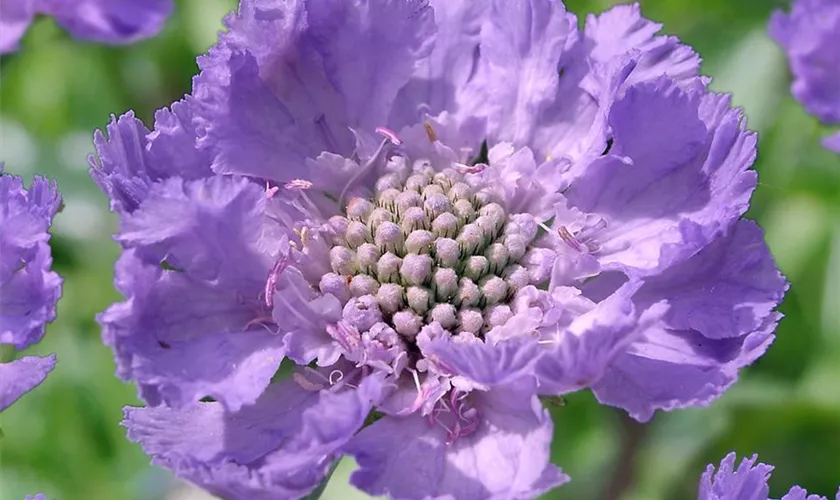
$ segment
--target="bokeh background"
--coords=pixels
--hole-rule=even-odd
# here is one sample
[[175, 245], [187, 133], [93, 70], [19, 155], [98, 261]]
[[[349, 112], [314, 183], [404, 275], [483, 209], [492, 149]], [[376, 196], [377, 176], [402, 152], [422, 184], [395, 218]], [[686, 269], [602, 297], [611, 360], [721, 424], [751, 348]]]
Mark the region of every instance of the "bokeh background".
[[[552, 459], [572, 476], [573, 481], [545, 498], [646, 500], [695, 498], [698, 478], [708, 462], [718, 462], [730, 449], [742, 454], [760, 453], [761, 459], [778, 467], [771, 480], [771, 493], [778, 498], [794, 483], [832, 498], [840, 480], [840, 157], [820, 148], [819, 140], [828, 130], [804, 112], [788, 93], [790, 78], [782, 52], [765, 34], [769, 13], [786, 2], [765, 0], [642, 0], [645, 16], [664, 23], [664, 32], [681, 37], [704, 57], [703, 72], [714, 77], [713, 89], [734, 94], [734, 102], [746, 109], [750, 127], [760, 133], [758, 168], [761, 180], [749, 215], [765, 227], [768, 243], [792, 286], [781, 309], [786, 314], [768, 354], [744, 373], [741, 381], [711, 407], [657, 415], [649, 425], [634, 424], [613, 409], [599, 406], [589, 393], [576, 394], [551, 410], [556, 424]], [[86, 175], [93, 129], [104, 127], [111, 116], [132, 109], [150, 125], [153, 112], [186, 94], [196, 70], [195, 58], [214, 42], [224, 14], [235, 6], [234, 0], [176, 0], [176, 13], [160, 37], [129, 47], [106, 47], [73, 41], [49, 19], [39, 19], [25, 37], [21, 52], [0, 59], [0, 155], [10, 172], [28, 177], [37, 172], [57, 178], [67, 205], [54, 222], [53, 248], [56, 270], [66, 279], [57, 321], [49, 326], [46, 339], [29, 352], [40, 354], [57, 351], [60, 363], [45, 383], [2, 414], [0, 446], [0, 498], [14, 500], [39, 491], [59, 500], [211, 498], [176, 480], [165, 470], [152, 467], [138, 446], [128, 442], [119, 424], [122, 406], [138, 404], [134, 388], [115, 379], [111, 351], [100, 343], [95, 315], [120, 298], [110, 283], [118, 246], [109, 238], [117, 226], [105, 199]], [[322, 499], [366, 498], [346, 484], [352, 464], [342, 463]], [[582, 19], [589, 12], [601, 12], [613, 2], [602, 0], [569, 0], [566, 5]], [[4, 361], [15, 354], [2, 350]]]

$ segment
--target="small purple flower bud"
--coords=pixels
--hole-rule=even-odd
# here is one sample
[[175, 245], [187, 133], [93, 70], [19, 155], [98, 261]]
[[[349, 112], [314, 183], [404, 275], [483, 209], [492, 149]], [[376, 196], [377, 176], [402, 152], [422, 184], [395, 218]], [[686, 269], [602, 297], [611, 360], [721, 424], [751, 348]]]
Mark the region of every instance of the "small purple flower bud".
[[431, 295], [429, 290], [425, 288], [416, 286], [412, 286], [407, 289], [406, 293], [408, 306], [420, 315], [425, 314], [428, 310], [431, 303]]
[[485, 309], [484, 314], [484, 321], [488, 328], [492, 328], [504, 325], [513, 315], [511, 308], [505, 304], [496, 304]]
[[401, 227], [405, 234], [409, 234], [413, 231], [419, 229], [424, 229], [427, 221], [427, 218], [425, 213], [421, 207], [410, 207], [402, 214], [401, 221]]
[[458, 325], [459, 323], [458, 332], [468, 332], [474, 334], [478, 334], [481, 330], [484, 324], [481, 312], [476, 309], [461, 309], [458, 314]]
[[372, 231], [375, 235], [375, 230], [384, 222], [394, 222], [394, 219], [390, 211], [381, 207], [377, 207], [372, 211], [367, 220], [367, 225]]
[[375, 297], [368, 295], [351, 298], [344, 307], [342, 312], [343, 320], [348, 324], [361, 332], [368, 330], [376, 323], [382, 321], [382, 316]]
[[553, 250], [546, 248], [532, 248], [526, 252], [522, 260], [522, 263], [528, 271], [530, 283], [542, 283], [550, 279], [552, 270], [556, 256], [556, 254]]
[[344, 235], [346, 232], [349, 221], [345, 217], [341, 216], [332, 216], [329, 220], [327, 226], [330, 233], [339, 238], [343, 239]]
[[359, 297], [365, 295], [375, 295], [379, 289], [380, 283], [370, 276], [362, 274], [353, 276], [349, 288], [351, 294], [355, 297]]
[[531, 214], [516, 214], [510, 217], [509, 226], [516, 229], [516, 232], [524, 237], [526, 241], [531, 242], [535, 239], [539, 229], [537, 222]]
[[440, 301], [447, 302], [458, 293], [458, 276], [455, 270], [450, 268], [437, 268], [434, 272], [433, 281], [436, 292], [436, 299]]
[[424, 202], [418, 192], [412, 191], [404, 191], [397, 197], [396, 202], [396, 206], [399, 213], [402, 213], [409, 208], [419, 206]]
[[437, 321], [444, 329], [452, 329], [457, 323], [457, 318], [454, 306], [448, 303], [440, 303], [435, 306], [429, 314], [431, 321]]
[[477, 304], [481, 296], [481, 293], [477, 285], [470, 279], [462, 277], [459, 282], [459, 286], [457, 294], [457, 304], [461, 307], [468, 307]]
[[454, 240], [450, 238], [438, 238], [435, 242], [435, 254], [438, 265], [449, 268], [453, 268], [460, 262], [460, 249], [458, 243]]
[[336, 297], [342, 304], [350, 298], [350, 292], [347, 283], [346, 277], [333, 273], [326, 273], [321, 278], [319, 284], [319, 289], [322, 294], [330, 294]]
[[472, 197], [473, 193], [472, 187], [465, 183], [460, 182], [453, 185], [449, 190], [448, 195], [450, 199], [454, 202], [458, 200], [468, 200]]
[[381, 255], [379, 247], [371, 243], [364, 243], [358, 247], [356, 251], [358, 264], [362, 270], [374, 269]]
[[479, 287], [489, 306], [501, 302], [506, 298], [508, 291], [508, 287], [505, 281], [501, 278], [497, 276], [486, 276], [479, 282]]
[[405, 188], [408, 192], [408, 190], [415, 191], [419, 194], [423, 189], [430, 184], [430, 178], [424, 175], [420, 174], [415, 174], [408, 177], [405, 184]]
[[432, 260], [430, 256], [423, 254], [419, 255], [415, 254], [408, 254], [405, 257], [400, 268], [400, 274], [405, 283], [412, 285], [421, 285], [427, 281], [431, 276]]
[[465, 199], [459, 199], [454, 203], [453, 208], [453, 213], [460, 219], [464, 221], [469, 221], [473, 220], [475, 216], [475, 212], [474, 208], [472, 204], [469, 200]]
[[357, 197], [349, 200], [347, 207], [347, 217], [356, 220], [365, 220], [373, 210], [375, 206], [369, 200]]
[[484, 235], [481, 229], [475, 224], [468, 224], [463, 226], [459, 235], [457, 236], [456, 240], [467, 253], [473, 253], [478, 248], [484, 244]]
[[435, 184], [431, 184], [423, 188], [422, 195], [424, 199], [428, 199], [434, 195], [444, 195], [444, 192], [440, 185]]
[[530, 276], [527, 270], [522, 265], [514, 264], [507, 267], [502, 273], [502, 275], [506, 280], [509, 286], [515, 290], [521, 289], [530, 284]]
[[346, 276], [353, 275], [356, 271], [356, 256], [354, 252], [348, 248], [341, 246], [336, 246], [331, 248], [329, 253], [331, 269], [336, 273]]
[[367, 241], [370, 236], [370, 232], [365, 224], [359, 221], [351, 220], [348, 225], [345, 235], [345, 239], [351, 248], [356, 248]]
[[505, 268], [509, 259], [509, 255], [506, 247], [502, 244], [498, 243], [494, 243], [488, 247], [484, 254], [492, 271], [497, 271]]
[[504, 244], [508, 251], [511, 260], [519, 261], [525, 254], [527, 250], [527, 246], [528, 242], [526, 241], [525, 237], [519, 234], [506, 235], [504, 239]]
[[437, 216], [432, 223], [432, 230], [435, 235], [439, 237], [449, 237], [454, 236], [458, 233], [459, 225], [458, 218], [451, 213], [446, 212]]
[[388, 188], [379, 193], [377, 199], [379, 207], [386, 207], [394, 203], [401, 191], [397, 189], [392, 188]]
[[449, 212], [452, 208], [450, 200], [442, 193], [437, 193], [427, 196], [424, 202], [424, 209], [433, 219], [445, 212]]
[[394, 173], [390, 173], [383, 176], [378, 179], [375, 186], [376, 191], [381, 194], [383, 192], [388, 189], [398, 189], [402, 188], [403, 183], [399, 175]]
[[381, 249], [393, 250], [401, 243], [402, 237], [402, 233], [399, 226], [391, 222], [383, 222], [376, 230], [375, 242]]
[[403, 299], [404, 290], [402, 286], [392, 283], [386, 283], [379, 286], [376, 296], [380, 309], [387, 314], [392, 314], [399, 310], [404, 306]]
[[402, 259], [396, 255], [390, 252], [388, 252], [381, 256], [377, 263], [376, 268], [377, 277], [378, 277], [380, 281], [385, 280], [392, 280], [396, 278], [402, 264]]
[[408, 235], [405, 242], [405, 248], [406, 252], [416, 254], [425, 253], [429, 253], [436, 237], [430, 232], [425, 230], [415, 230]]
[[393, 323], [396, 330], [399, 334], [408, 337], [414, 337], [419, 333], [421, 328], [423, 325], [423, 319], [411, 310], [403, 310], [394, 314], [393, 319]]
[[488, 259], [483, 256], [471, 256], [466, 261], [463, 272], [464, 276], [473, 280], [477, 280], [483, 276], [488, 270]]

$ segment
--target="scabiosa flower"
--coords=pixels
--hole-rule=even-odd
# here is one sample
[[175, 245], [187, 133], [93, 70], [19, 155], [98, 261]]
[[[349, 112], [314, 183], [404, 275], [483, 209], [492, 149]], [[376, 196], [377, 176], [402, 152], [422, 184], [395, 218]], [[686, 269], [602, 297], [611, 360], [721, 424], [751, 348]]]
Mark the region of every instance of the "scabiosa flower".
[[162, 29], [173, 8], [173, 0], [0, 0], [0, 53], [17, 51], [19, 41], [37, 14], [54, 17], [58, 24], [79, 39], [111, 44], [120, 44], [133, 42], [154, 36]]
[[[826, 123], [840, 123], [840, 0], [797, 0], [793, 5], [789, 14], [779, 11], [775, 11], [770, 21], [769, 30], [771, 37], [786, 51], [794, 80], [791, 89], [794, 96], [804, 107], [810, 113]], [[824, 140], [823, 145], [840, 153], [840, 132]]]
[[[716, 472], [714, 465], [710, 464], [701, 477], [698, 496], [698, 500], [769, 500], [769, 491], [768, 480], [774, 467], [761, 463], [756, 463], [758, 456], [754, 455], [750, 458], [743, 458], [739, 465], [735, 468], [736, 454], [732, 452], [725, 457]], [[827, 500], [826, 497], [814, 494], [810, 495], [803, 489], [795, 485], [781, 500]], [[840, 500], [840, 488], [836, 498]]]
[[[57, 301], [60, 297], [62, 280], [51, 268], [52, 261], [47, 230], [61, 203], [55, 184], [37, 176], [29, 190], [24, 188], [20, 177], [5, 174], [0, 162], [0, 343], [13, 345], [17, 349], [23, 349], [40, 341], [45, 333], [45, 325], [55, 318]], [[54, 354], [44, 357], [28, 356], [6, 363], [0, 363], [0, 411], [5, 409], [24, 394], [40, 384], [54, 367], [56, 360]]]
[[660, 26], [642, 18], [637, 6], [618, 6], [578, 27], [576, 18], [555, 1], [243, 0], [217, 45], [200, 59], [192, 95], [157, 114], [152, 132], [129, 112], [96, 136], [92, 174], [121, 218], [115, 285], [127, 298], [100, 315], [104, 340], [116, 353], [119, 376], [136, 381], [148, 407], [126, 409], [127, 432], [161, 465], [225, 498], [288, 498], [311, 493], [341, 453], [354, 456], [360, 468], [350, 480], [368, 493], [396, 498], [530, 498], [568, 480], [548, 459], [553, 425], [539, 398], [591, 387], [600, 399], [645, 420], [656, 410], [708, 404], [736, 380], [738, 370], [760, 356], [771, 342], [785, 285], [755, 224], [740, 220], [755, 185], [755, 138], [726, 96], [709, 92], [695, 53], [672, 37], [655, 36]]

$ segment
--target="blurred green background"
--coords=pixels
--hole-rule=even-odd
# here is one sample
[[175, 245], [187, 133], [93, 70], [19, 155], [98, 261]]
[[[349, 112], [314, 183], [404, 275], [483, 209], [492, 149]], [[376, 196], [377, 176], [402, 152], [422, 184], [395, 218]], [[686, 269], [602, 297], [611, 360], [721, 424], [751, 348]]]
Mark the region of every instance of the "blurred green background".
[[[612, 409], [598, 406], [590, 394], [573, 394], [565, 406], [551, 408], [556, 424], [552, 459], [572, 476], [573, 482], [549, 494], [546, 498], [643, 500], [696, 498], [697, 481], [707, 462], [718, 462], [731, 449], [742, 455], [759, 452], [761, 459], [778, 467], [771, 480], [771, 493], [778, 498], [794, 483], [832, 498], [840, 478], [840, 157], [820, 148], [819, 139], [828, 133], [789, 96], [789, 76], [783, 54], [765, 34], [769, 13], [785, 2], [762, 0], [643, 0], [643, 14], [665, 24], [664, 32], [679, 36], [704, 56], [703, 72], [714, 77], [714, 89], [733, 93], [735, 103], [746, 108], [750, 127], [760, 133], [759, 185], [750, 214], [765, 228], [768, 242], [792, 287], [781, 309], [786, 315], [770, 353], [744, 372], [742, 380], [710, 408], [658, 414], [648, 426], [634, 425]], [[58, 352], [59, 365], [45, 383], [3, 413], [0, 446], [0, 498], [14, 500], [41, 490], [56, 499], [209, 499], [172, 478], [168, 472], [151, 466], [139, 447], [126, 441], [119, 424], [122, 406], [137, 403], [134, 388], [115, 379], [111, 351], [100, 343], [94, 315], [119, 298], [111, 285], [112, 265], [119, 251], [110, 237], [116, 225], [105, 198], [86, 176], [92, 129], [105, 127], [110, 115], [132, 109], [150, 125], [153, 112], [188, 93], [196, 56], [213, 44], [223, 14], [234, 7], [234, 0], [177, 0], [176, 13], [160, 37], [129, 47], [110, 47], [74, 42], [49, 19], [39, 19], [24, 38], [23, 51], [0, 60], [0, 154], [8, 171], [29, 178], [36, 172], [57, 178], [65, 198], [65, 209], [55, 220], [53, 245], [56, 270], [65, 277], [64, 297], [44, 342], [30, 349], [30, 353]], [[366, 498], [346, 485], [352, 464], [342, 463], [323, 499]], [[609, 7], [610, 1], [569, 0], [566, 5], [580, 17]]]

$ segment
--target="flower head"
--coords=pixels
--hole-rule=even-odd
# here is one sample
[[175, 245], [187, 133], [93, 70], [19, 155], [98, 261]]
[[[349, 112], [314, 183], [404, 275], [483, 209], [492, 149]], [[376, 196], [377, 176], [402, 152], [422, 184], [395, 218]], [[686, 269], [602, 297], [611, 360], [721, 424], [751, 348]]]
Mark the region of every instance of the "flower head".
[[[725, 457], [716, 471], [714, 465], [710, 464], [701, 477], [698, 495], [698, 500], [770, 500], [768, 481], [774, 467], [761, 463], [756, 463], [758, 456], [754, 455], [749, 458], [743, 458], [737, 468], [735, 466], [736, 456], [734, 452]], [[808, 495], [807, 491], [795, 485], [781, 500], [827, 500], [826, 496]], [[836, 497], [840, 500], [840, 488]]]
[[[61, 278], [51, 270], [52, 261], [47, 230], [61, 203], [55, 184], [37, 176], [29, 190], [24, 188], [20, 177], [5, 174], [0, 162], [0, 343], [12, 345], [19, 350], [39, 342], [45, 333], [45, 326], [56, 317], [56, 304], [61, 294]], [[55, 355], [43, 357], [29, 356], [6, 363], [0, 363], [0, 412], [23, 395], [41, 383], [55, 366]]]
[[130, 43], [156, 35], [162, 28], [173, 7], [172, 0], [0, 0], [0, 53], [16, 52], [20, 40], [36, 15], [40, 14], [54, 17], [57, 23], [79, 39], [112, 44]]
[[[785, 50], [794, 79], [791, 90], [795, 98], [804, 106], [807, 111], [826, 123], [840, 123], [840, 59], [840, 2], [833, 0], [797, 0], [792, 7], [790, 13], [775, 11], [771, 19], [769, 29], [771, 37]], [[840, 134], [824, 139], [823, 145], [840, 153]]]
[[620, 6], [588, 19], [583, 30], [558, 1], [243, 0], [217, 45], [202, 58], [191, 96], [158, 113], [153, 132], [128, 113], [97, 135], [92, 174], [121, 216], [116, 285], [127, 298], [101, 315], [104, 339], [116, 352], [120, 377], [135, 380], [150, 408], [127, 408], [125, 426], [156, 462], [229, 499], [299, 497], [313, 490], [339, 454], [353, 454], [360, 467], [351, 482], [371, 494], [403, 498], [524, 498], [536, 496], [568, 480], [548, 459], [553, 424], [538, 397], [591, 388], [600, 399], [645, 420], [656, 410], [708, 404], [735, 381], [739, 369], [755, 360], [770, 345], [786, 283], [776, 269], [757, 225], [741, 220], [755, 184], [755, 138], [726, 96], [711, 93], [697, 73], [699, 57], [674, 38], [655, 36], [660, 26], [642, 18], [637, 6]]

